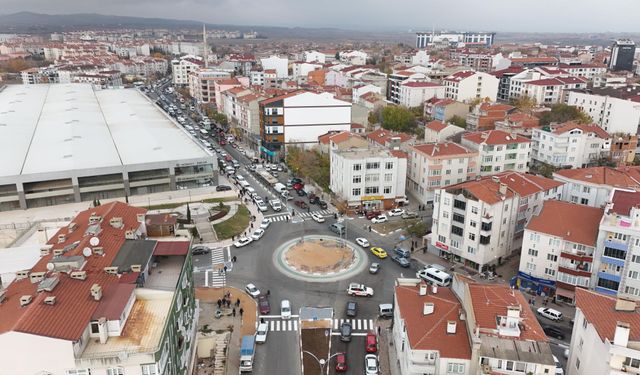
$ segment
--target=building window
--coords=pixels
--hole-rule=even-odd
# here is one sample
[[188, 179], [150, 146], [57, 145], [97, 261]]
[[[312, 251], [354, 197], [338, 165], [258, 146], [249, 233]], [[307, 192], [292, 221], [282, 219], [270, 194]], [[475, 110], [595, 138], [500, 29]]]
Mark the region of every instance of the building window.
[[466, 202], [462, 201], [456, 199], [455, 201], [454, 199], [454, 207], [459, 209], [464, 210], [466, 209]]
[[446, 237], [441, 235], [438, 236], [438, 241], [444, 243], [446, 242]]
[[533, 263], [527, 263], [526, 266], [527, 270], [531, 271], [535, 271], [536, 267], [537, 266]]
[[461, 374], [465, 373], [465, 366], [464, 364], [456, 363], [449, 363], [447, 366], [447, 371], [448, 373]]
[[387, 182], [391, 182], [393, 179], [393, 174], [391, 173], [389, 173], [384, 175], [384, 181]]
[[143, 364], [142, 366], [141, 364], [142, 375], [159, 375], [158, 373], [156, 364]]
[[477, 226], [477, 222], [472, 220], [473, 221], [469, 221], [471, 222], [469, 223], [471, 227], [476, 228]]
[[576, 358], [576, 369], [579, 369], [580, 367], [580, 359], [578, 358]]
[[377, 174], [366, 174], [365, 177], [365, 182], [378, 182], [379, 180], [379, 175]]
[[545, 274], [549, 275], [550, 276], [554, 276], [556, 272], [555, 270], [549, 268], [545, 268]]
[[460, 223], [464, 223], [465, 219], [466, 218], [462, 215], [455, 213], [453, 213], [453, 221], [459, 222]]
[[452, 226], [452, 228], [451, 233], [459, 236], [463, 236], [463, 232], [464, 232], [462, 228], [456, 226]]
[[386, 194], [390, 194], [392, 190], [392, 187], [390, 186], [385, 186], [383, 189], [383, 193]]
[[386, 169], [388, 170], [393, 169], [394, 165], [394, 163], [392, 162], [386, 162], [385, 166], [385, 170]]
[[589, 204], [589, 200], [586, 198], [582, 198], [581, 197], [580, 204], [587, 205]]
[[359, 188], [354, 188], [352, 191], [352, 195], [355, 196], [360, 196], [361, 194], [361, 189]]
[[124, 375], [124, 369], [120, 367], [116, 367], [118, 368], [108, 368], [106, 372], [107, 374], [108, 375]]
[[473, 206], [471, 208], [471, 212], [474, 214], [478, 214], [478, 208]]
[[67, 370], [66, 373], [68, 375], [91, 375], [91, 373], [90, 369], [75, 369], [73, 370]]
[[534, 249], [529, 249], [528, 251], [528, 255], [535, 257], [538, 255], [538, 250]]
[[366, 169], [379, 169], [379, 163], [377, 162], [370, 162], [366, 163]]
[[358, 171], [361, 170], [362, 166], [361, 164], [353, 164], [353, 169], [354, 171]]
[[352, 180], [354, 184], [357, 183], [361, 183], [361, 176], [359, 175], [357, 176], [353, 176], [353, 180]]
[[473, 233], [469, 233], [469, 240], [474, 241], [475, 241], [476, 235]]
[[475, 249], [476, 251], [475, 247], [469, 246], [468, 245], [468, 249], [467, 249], [469, 254], [475, 254]]
[[373, 186], [371, 187], [365, 187], [365, 194], [375, 194], [379, 193], [379, 187], [377, 186]]
[[624, 260], [625, 258], [626, 252], [622, 250], [615, 249], [607, 247], [605, 247], [604, 252], [604, 256], [610, 257]]
[[549, 254], [547, 254], [547, 260], [555, 262], [557, 261], [557, 255]]

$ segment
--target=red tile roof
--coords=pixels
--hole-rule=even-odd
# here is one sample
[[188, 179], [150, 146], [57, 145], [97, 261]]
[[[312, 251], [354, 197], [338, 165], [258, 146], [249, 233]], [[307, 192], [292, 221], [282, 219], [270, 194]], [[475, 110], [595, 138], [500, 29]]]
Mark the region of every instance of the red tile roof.
[[153, 254], [157, 256], [180, 256], [187, 255], [189, 251], [190, 245], [190, 241], [158, 241], [154, 250]]
[[605, 130], [598, 126], [594, 124], [592, 125], [580, 124], [573, 122], [567, 122], [559, 125], [558, 127], [554, 128], [553, 133], [558, 134], [563, 134], [571, 131], [577, 129], [581, 130], [584, 133], [592, 133], [602, 139], [607, 139], [612, 138]]
[[600, 221], [604, 213], [603, 209], [561, 201], [553, 200], [548, 200], [543, 203], [543, 208], [537, 216], [532, 217], [526, 229], [563, 238], [564, 240], [589, 246], [595, 246], [597, 240]]
[[522, 72], [526, 69], [524, 67], [516, 66], [511, 66], [511, 67], [493, 72], [489, 74], [491, 74], [499, 78], [500, 78], [507, 74], [512, 74], [514, 75]]
[[429, 82], [402, 82], [401, 84], [402, 86], [411, 87], [442, 87], [442, 85], [437, 83]]
[[558, 175], [570, 179], [600, 185], [630, 189], [640, 189], [640, 167], [627, 167], [615, 168], [604, 166], [596, 167], [576, 169], [564, 169], [554, 172], [554, 175]]
[[517, 143], [529, 143], [532, 141], [525, 137], [518, 135], [514, 135], [508, 132], [500, 130], [490, 130], [482, 132], [476, 132], [470, 133], [463, 135], [463, 139], [465, 139], [471, 142], [478, 144], [499, 145], [503, 145]]
[[617, 322], [621, 322], [628, 323], [630, 327], [629, 340], [635, 342], [640, 341], [640, 314], [637, 309], [634, 311], [618, 311], [615, 309], [616, 303], [616, 298], [581, 288], [576, 288], [575, 294], [576, 300], [576, 306], [581, 310], [588, 322], [592, 324], [598, 333], [602, 341], [608, 340], [613, 342]]
[[[503, 172], [492, 176], [487, 176], [477, 180], [472, 180], [449, 186], [446, 189], [447, 192], [457, 191], [461, 189], [465, 190], [477, 199], [490, 204], [494, 204], [502, 201], [503, 196], [500, 192], [500, 184], [503, 183], [508, 187], [505, 197], [510, 199], [516, 194], [523, 197], [529, 196], [536, 193], [550, 190], [556, 187], [563, 185], [563, 183], [535, 175], [516, 172]], [[495, 182], [494, 178], [499, 180]]]
[[[395, 292], [400, 314], [405, 323], [410, 346], [414, 350], [438, 350], [441, 358], [450, 358], [471, 359], [471, 352], [468, 334], [464, 321], [460, 320], [460, 313], [461, 305], [450, 288], [438, 288], [437, 295], [430, 292], [424, 296], [419, 296], [419, 286], [395, 286]], [[424, 303], [434, 303], [434, 313], [427, 315], [423, 314]], [[449, 321], [456, 321], [456, 334], [447, 334], [447, 326]]]
[[470, 77], [477, 73], [474, 71], [460, 71], [455, 73], [444, 78], [443, 80], [450, 81], [455, 81], [457, 82], [469, 77]]
[[455, 157], [473, 155], [477, 155], [477, 152], [469, 150], [462, 146], [452, 142], [446, 142], [444, 143], [433, 143], [417, 145], [413, 146], [412, 148], [419, 152], [424, 154], [429, 157]]
[[435, 120], [430, 122], [429, 122], [425, 127], [434, 131], [439, 132], [445, 129], [448, 125], [447, 125], [440, 121]]
[[166, 214], [149, 214], [145, 216], [145, 221], [146, 225], [175, 225], [177, 222], [177, 216]]
[[632, 208], [636, 208], [640, 207], [640, 192], [620, 190], [615, 189], [612, 199], [613, 207], [612, 205], [611, 211], [624, 216], [630, 216], [630, 212]]
[[386, 143], [393, 138], [399, 138], [400, 142], [405, 142], [411, 139], [412, 137], [411, 135], [404, 133], [396, 133], [383, 129], [379, 129], [367, 134], [367, 138], [381, 145], [385, 146]]
[[389, 150], [390, 154], [395, 157], [397, 158], [408, 159], [408, 155], [406, 152], [399, 150]]
[[108, 320], [119, 320], [126, 305], [134, 291], [137, 285], [129, 283], [118, 283], [116, 284], [108, 284], [103, 290], [103, 295], [98, 306], [92, 316], [92, 320], [97, 320], [104, 317]]

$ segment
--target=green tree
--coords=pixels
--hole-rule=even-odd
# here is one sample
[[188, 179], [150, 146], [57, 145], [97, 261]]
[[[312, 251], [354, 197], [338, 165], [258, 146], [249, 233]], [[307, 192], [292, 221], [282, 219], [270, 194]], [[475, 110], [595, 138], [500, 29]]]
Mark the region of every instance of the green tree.
[[395, 131], [412, 133], [415, 131], [416, 123], [414, 114], [407, 108], [399, 106], [388, 106], [383, 108], [381, 114], [381, 122], [384, 129]]
[[528, 96], [524, 96], [519, 98], [511, 100], [510, 104], [517, 108], [519, 110], [526, 113], [531, 113], [532, 109], [536, 107], [537, 104], [535, 99]]
[[191, 213], [189, 205], [189, 203], [187, 203], [186, 211], [187, 221], [189, 223], [191, 223]]
[[545, 112], [541, 115], [540, 120], [540, 125], [548, 125], [551, 123], [563, 123], [569, 121], [574, 121], [580, 123], [592, 123], [592, 119], [582, 111], [576, 107], [561, 103], [559, 103], [552, 106], [550, 111]]
[[466, 123], [466, 119], [462, 118], [461, 116], [455, 115], [448, 120], [448, 122], [453, 124], [464, 129], [466, 129], [467, 125]]
[[427, 234], [428, 229], [427, 225], [424, 221], [420, 221], [407, 228], [407, 233], [412, 236], [413, 236], [420, 238]]

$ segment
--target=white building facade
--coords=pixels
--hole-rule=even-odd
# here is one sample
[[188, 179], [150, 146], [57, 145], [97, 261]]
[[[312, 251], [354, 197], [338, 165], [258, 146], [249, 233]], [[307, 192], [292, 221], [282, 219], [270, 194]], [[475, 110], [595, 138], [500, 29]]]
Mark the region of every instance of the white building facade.
[[198, 57], [189, 55], [183, 57], [178, 60], [171, 60], [172, 78], [172, 83], [175, 85], [189, 85], [189, 74], [194, 71], [204, 66], [204, 62]]
[[485, 176], [506, 171], [511, 171], [524, 172], [528, 171], [528, 167], [530, 155], [531, 141], [525, 137], [499, 130], [490, 130], [488, 131], [464, 134], [461, 143], [465, 147], [478, 151], [478, 158], [479, 172], [481, 176]]
[[575, 123], [565, 123], [551, 129], [536, 128], [532, 129], [531, 146], [531, 157], [532, 161], [545, 163], [556, 167], [563, 168], [567, 167], [576, 168], [583, 168], [596, 161], [600, 158], [609, 155], [611, 147], [611, 139], [608, 133], [599, 127], [594, 125], [589, 126]]
[[264, 70], [268, 70], [272, 69], [276, 71], [277, 78], [283, 79], [288, 77], [288, 62], [289, 64], [288, 58], [282, 58], [278, 56], [269, 56], [271, 57], [259, 59]]
[[[567, 97], [567, 104], [578, 107], [586, 114], [591, 117], [595, 124], [601, 127], [610, 134], [618, 133], [633, 134], [637, 134], [640, 123], [640, 102], [611, 96], [596, 94], [600, 92], [596, 90], [594, 94], [580, 91], [569, 91]], [[608, 91], [601, 91], [604, 94]]]
[[445, 97], [461, 102], [468, 102], [477, 99], [482, 99], [489, 98], [490, 101], [496, 101], [500, 79], [490, 74], [482, 72], [466, 71], [460, 71], [444, 78], [442, 81], [445, 87]]

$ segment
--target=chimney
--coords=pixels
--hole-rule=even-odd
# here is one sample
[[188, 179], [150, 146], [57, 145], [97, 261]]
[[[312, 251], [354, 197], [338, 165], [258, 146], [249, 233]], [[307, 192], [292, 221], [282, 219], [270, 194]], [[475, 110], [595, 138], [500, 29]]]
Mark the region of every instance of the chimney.
[[421, 296], [425, 296], [427, 293], [427, 285], [425, 283], [421, 283], [419, 287], [419, 295]]
[[429, 315], [433, 313], [435, 309], [435, 307], [434, 303], [429, 302], [425, 302], [423, 306], [423, 315]]
[[32, 300], [32, 296], [30, 295], [22, 295], [20, 299], [20, 306], [23, 307], [28, 305]]
[[620, 297], [616, 300], [615, 309], [616, 311], [620, 311], [633, 312], [636, 310], [636, 304], [633, 300], [621, 297]]
[[437, 294], [438, 288], [438, 286], [436, 285], [432, 285], [432, 292], [433, 294]]
[[454, 334], [456, 333], [457, 323], [456, 321], [448, 321], [447, 324], [447, 334]]
[[499, 177], [494, 175], [493, 177], [492, 175], [492, 181], [496, 183], [500, 183], [500, 179]]
[[627, 347], [629, 339], [630, 327], [629, 323], [617, 321], [616, 325], [613, 343], [617, 346], [623, 347]]
[[503, 183], [500, 183], [499, 189], [499, 193], [504, 196], [506, 196], [507, 192], [507, 185]]
[[100, 301], [102, 296], [102, 289], [100, 285], [96, 283], [92, 285], [90, 292], [95, 301]]
[[65, 234], [61, 234], [59, 235], [58, 236], [58, 243], [64, 243], [66, 240], [66, 236]]
[[55, 304], [56, 298], [55, 296], [49, 296], [44, 299], [44, 303], [47, 305], [51, 305], [51, 306]]

